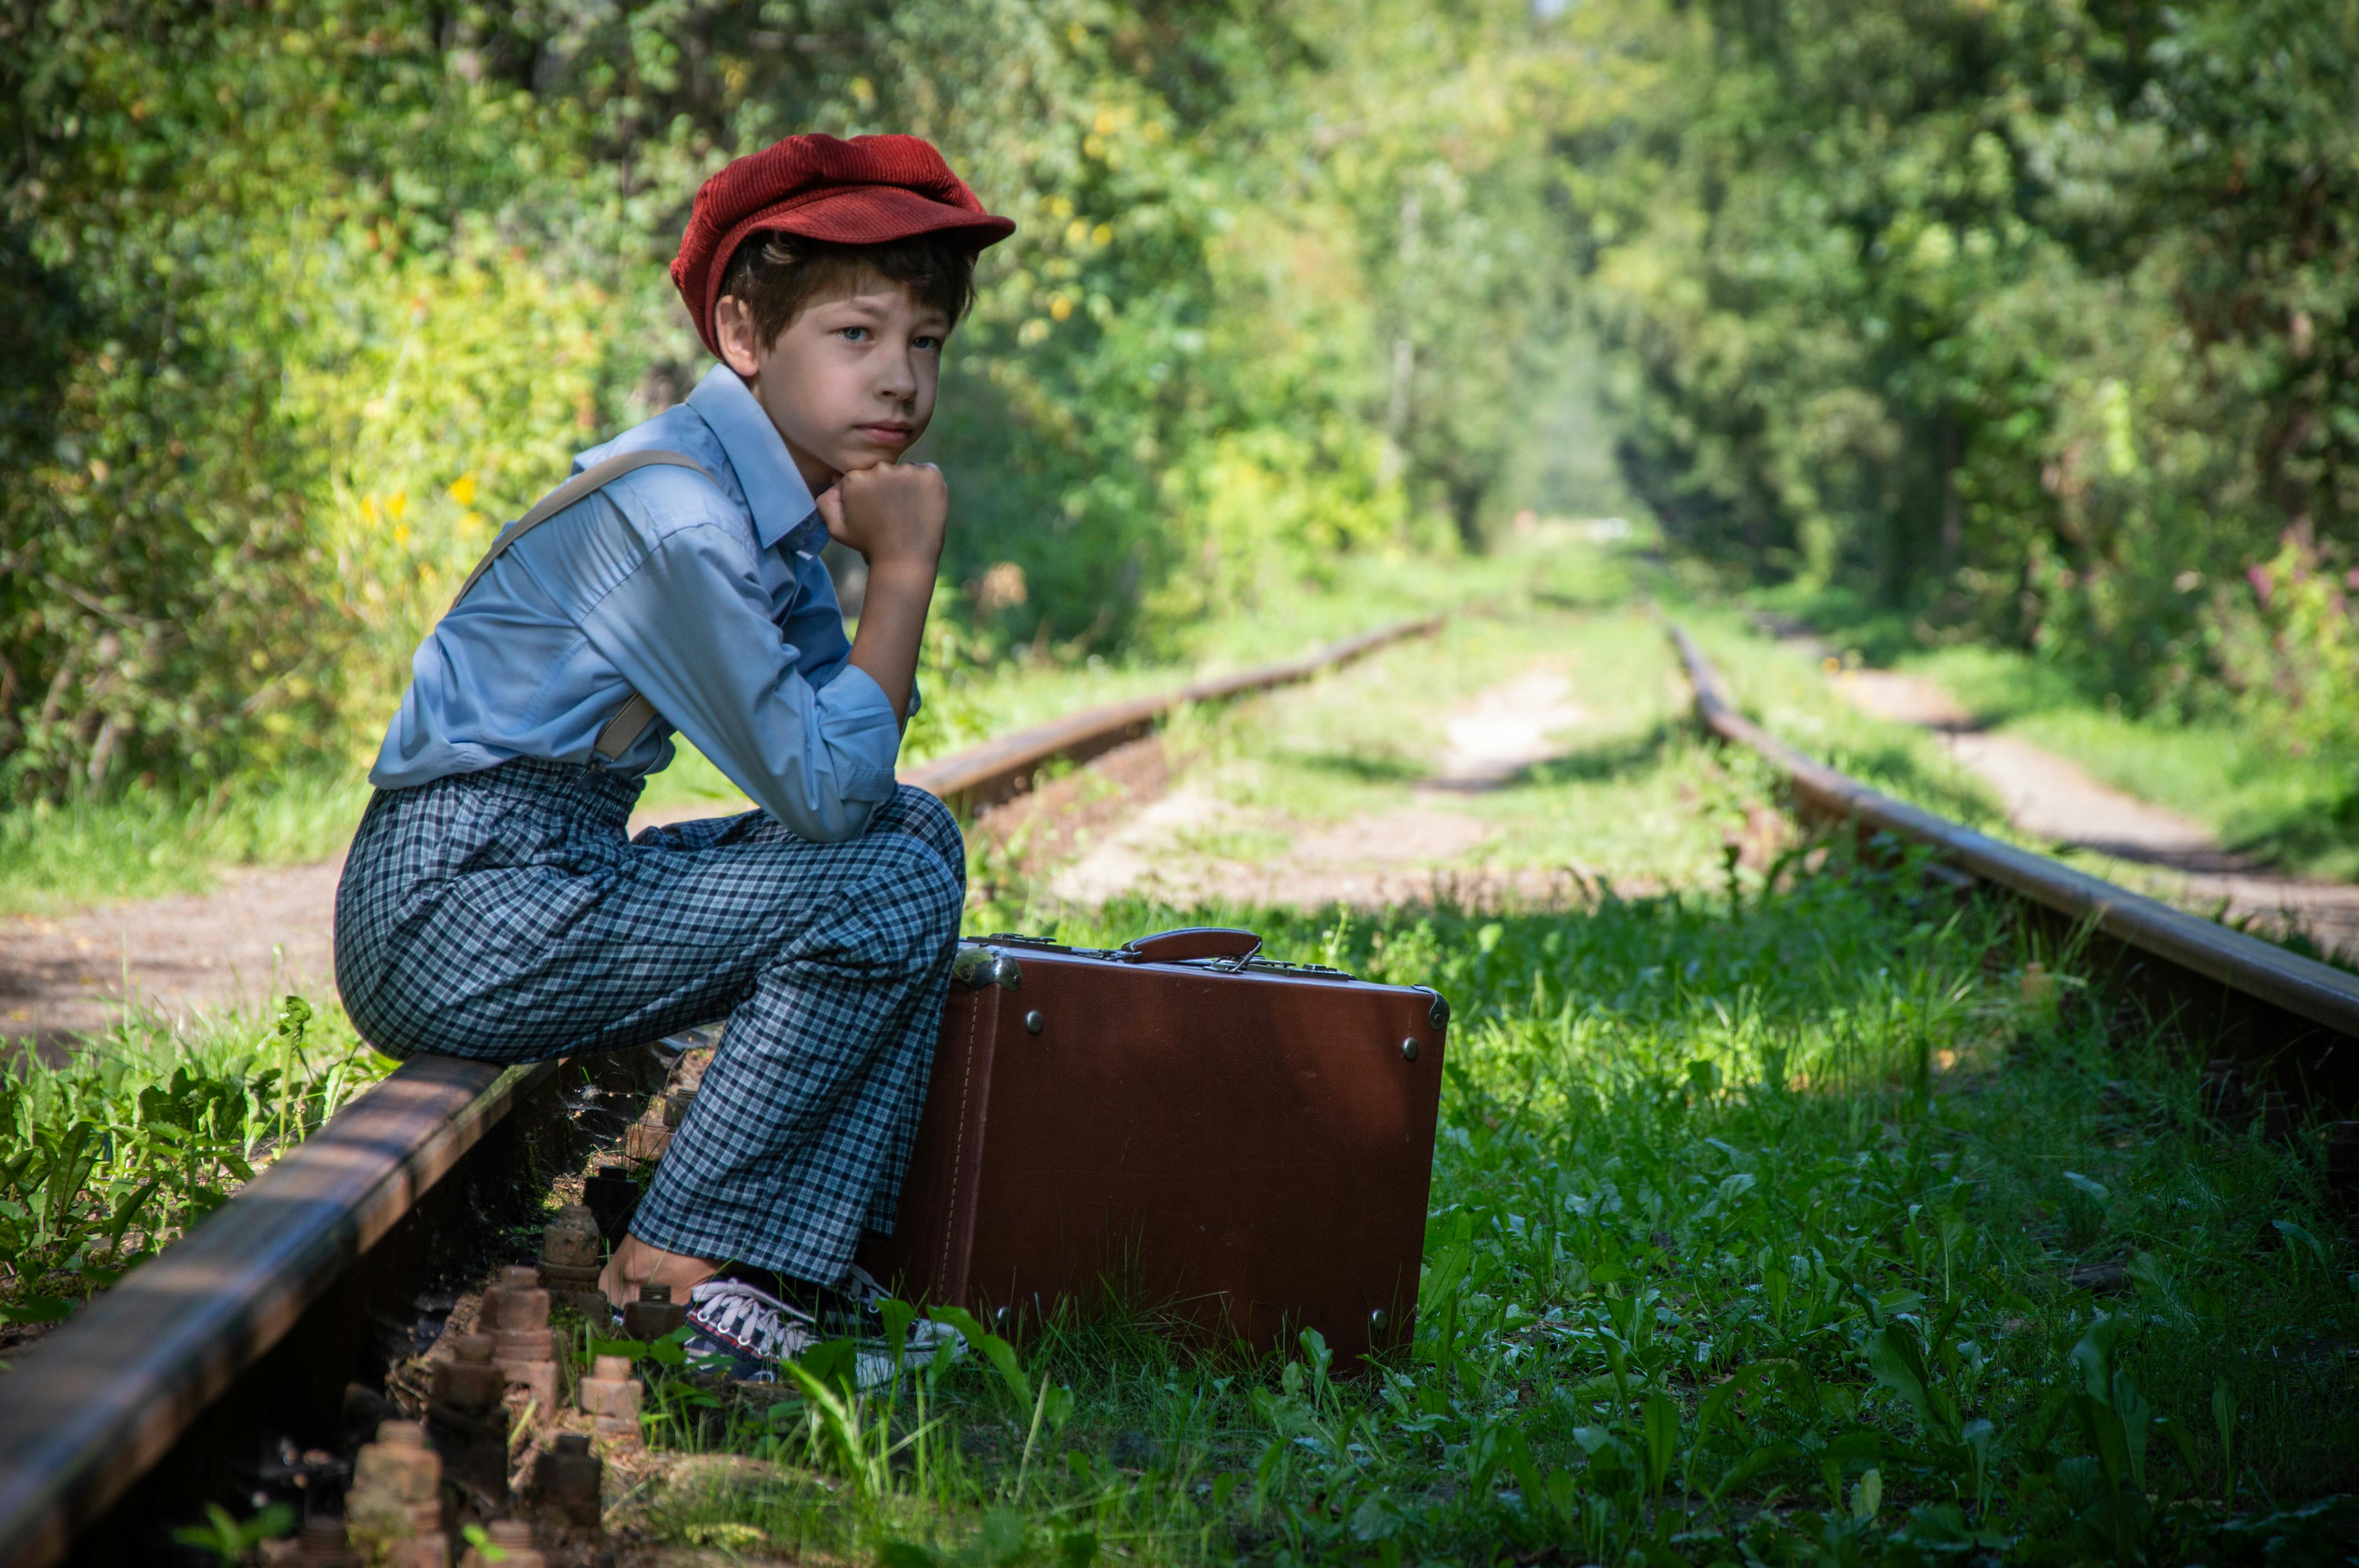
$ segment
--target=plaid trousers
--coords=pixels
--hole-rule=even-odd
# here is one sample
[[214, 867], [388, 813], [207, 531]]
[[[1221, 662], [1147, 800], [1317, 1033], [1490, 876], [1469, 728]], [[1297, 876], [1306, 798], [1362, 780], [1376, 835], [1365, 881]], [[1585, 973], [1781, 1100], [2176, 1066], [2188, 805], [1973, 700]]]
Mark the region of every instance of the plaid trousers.
[[840, 1280], [864, 1227], [889, 1234], [929, 1075], [964, 901], [964, 852], [956, 821], [934, 797], [903, 786], [858, 838], [837, 845], [801, 840], [763, 812], [652, 828], [628, 839], [625, 825], [642, 784], [591, 768], [528, 759], [374, 796], [355, 838], [339, 887], [335, 928], [337, 976], [345, 1005], [363, 1035], [386, 1051], [517, 1062], [637, 1045], [726, 1015], [716, 1054], [631, 1224], [638, 1238], [675, 1253], [757, 1265], [817, 1284]]

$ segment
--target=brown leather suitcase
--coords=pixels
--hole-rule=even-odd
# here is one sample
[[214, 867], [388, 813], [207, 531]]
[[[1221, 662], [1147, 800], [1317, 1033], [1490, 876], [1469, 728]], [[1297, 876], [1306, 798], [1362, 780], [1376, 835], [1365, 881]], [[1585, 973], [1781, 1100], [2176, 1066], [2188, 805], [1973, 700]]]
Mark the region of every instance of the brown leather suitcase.
[[1264, 961], [1252, 933], [1196, 927], [1099, 952], [1004, 935], [962, 945], [917, 1143], [892, 1238], [872, 1238], [863, 1261], [907, 1300], [969, 1306], [1015, 1329], [1070, 1301], [1086, 1310], [1112, 1293], [1160, 1318], [1266, 1350], [1315, 1327], [1340, 1360], [1408, 1343], [1413, 1329], [1449, 1008], [1437, 991], [1358, 982], [1337, 969]]

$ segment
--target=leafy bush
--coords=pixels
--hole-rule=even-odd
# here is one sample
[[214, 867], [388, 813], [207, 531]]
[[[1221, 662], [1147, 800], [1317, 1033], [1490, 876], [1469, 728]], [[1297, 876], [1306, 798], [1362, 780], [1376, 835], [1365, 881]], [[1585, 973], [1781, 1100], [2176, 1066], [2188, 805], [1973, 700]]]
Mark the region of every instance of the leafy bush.
[[[147, 780], [168, 793], [373, 750], [416, 641], [496, 524], [551, 485], [571, 453], [683, 394], [704, 363], [662, 272], [698, 182], [731, 157], [793, 130], [909, 130], [932, 137], [1020, 233], [985, 261], [979, 308], [956, 341], [933, 454], [952, 471], [959, 519], [945, 568], [962, 657], [1027, 643], [1072, 654], [1183, 639], [1188, 621], [1345, 550], [1442, 546], [1511, 504], [1506, 451], [1538, 416], [1496, 373], [1565, 319], [1560, 288], [1526, 285], [1540, 222], [1536, 138], [1497, 84], [1524, 14], [1402, 5], [1388, 28], [1357, 29], [1323, 0], [1280, 7], [938, 0], [881, 11], [830, 0], [481, 8], [289, 0], [257, 6], [37, 5], [0, 9], [7, 208], [0, 248], [0, 319], [15, 374], [0, 403], [0, 796], [51, 799]], [[1469, 330], [1506, 301], [1529, 331]]]

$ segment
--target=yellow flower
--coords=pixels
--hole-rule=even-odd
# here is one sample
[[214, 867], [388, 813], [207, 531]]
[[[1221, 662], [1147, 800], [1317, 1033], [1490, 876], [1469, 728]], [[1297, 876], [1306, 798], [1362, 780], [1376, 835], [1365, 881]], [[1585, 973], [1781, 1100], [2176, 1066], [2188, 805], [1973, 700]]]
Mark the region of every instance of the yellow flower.
[[1092, 232], [1091, 237], [1095, 243], [1102, 245], [1109, 243], [1114, 236], [1114, 230], [1110, 223], [1100, 222]]
[[407, 498], [406, 491], [397, 491], [385, 500], [385, 510], [387, 516], [397, 522], [406, 514]]
[[463, 509], [472, 506], [477, 489], [477, 478], [472, 470], [460, 476], [448, 489], [450, 499]]
[[1067, 295], [1060, 294], [1053, 297], [1049, 307], [1049, 314], [1054, 320], [1060, 323], [1070, 319], [1073, 309], [1072, 301]]

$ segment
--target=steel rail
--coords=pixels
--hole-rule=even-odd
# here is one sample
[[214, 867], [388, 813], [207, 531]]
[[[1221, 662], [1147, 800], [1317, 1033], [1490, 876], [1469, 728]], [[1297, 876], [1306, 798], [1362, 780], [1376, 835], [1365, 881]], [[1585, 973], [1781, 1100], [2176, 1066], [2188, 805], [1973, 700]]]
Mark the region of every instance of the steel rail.
[[558, 1062], [512, 1068], [437, 1056], [408, 1061], [155, 1260], [133, 1271], [21, 1358], [21, 1367], [0, 1382], [0, 1563], [41, 1565], [63, 1557], [80, 1530], [164, 1455], [194, 1419], [273, 1345], [524, 1097], [557, 1076]]
[[1820, 815], [1850, 820], [1935, 848], [1948, 863], [2077, 923], [2086, 923], [2110, 938], [2343, 1036], [2359, 1040], [2359, 978], [2135, 892], [2035, 852], [1995, 839], [1875, 790], [1798, 751], [1744, 717], [1730, 698], [1718, 673], [1685, 630], [1674, 624], [1669, 629], [1692, 687], [1698, 717], [1716, 736], [1760, 753], [1780, 773], [1798, 799]]
[[[0, 1565], [36, 1568], [62, 1560], [78, 1536], [163, 1458], [191, 1426], [511, 1111], [557, 1081], [559, 1060], [511, 1068], [439, 1056], [408, 1060], [157, 1258], [137, 1268], [26, 1353], [0, 1381]], [[1288, 661], [1196, 681], [1173, 692], [1108, 705], [1017, 732], [903, 773], [901, 780], [969, 809], [1008, 798], [1052, 759], [1084, 760], [1141, 735], [1174, 708], [1284, 687], [1441, 623], [1440, 615], [1399, 622]]]
[[930, 793], [966, 812], [1000, 803], [1023, 791], [1043, 764], [1060, 759], [1080, 762], [1145, 735], [1155, 723], [1180, 706], [1214, 701], [1295, 684], [1405, 638], [1432, 633], [1445, 617], [1438, 615], [1405, 620], [1329, 645], [1299, 658], [1201, 679], [1174, 691], [1113, 703], [1031, 727], [900, 773], [900, 782]]

